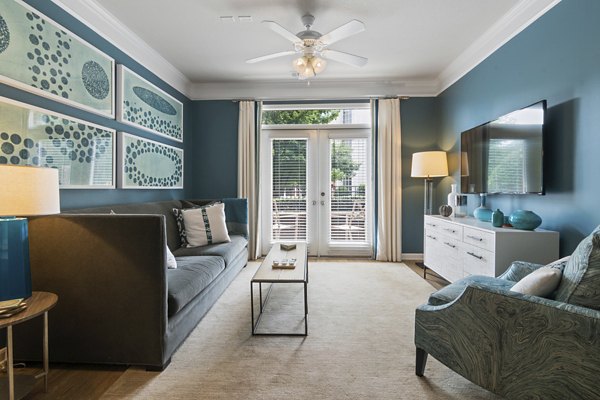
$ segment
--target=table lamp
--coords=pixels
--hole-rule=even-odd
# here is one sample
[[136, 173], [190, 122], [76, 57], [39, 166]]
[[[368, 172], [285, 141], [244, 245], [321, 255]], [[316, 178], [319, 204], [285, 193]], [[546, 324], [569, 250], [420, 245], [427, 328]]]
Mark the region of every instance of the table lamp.
[[55, 214], [60, 212], [58, 169], [24, 166], [0, 165], [0, 310], [13, 307], [16, 300], [30, 297], [32, 293], [29, 257], [28, 222], [25, 216], [29, 216]]
[[426, 152], [422, 152], [414, 153], [412, 157], [411, 177], [416, 177], [425, 178], [424, 199], [424, 211], [425, 215], [432, 215], [433, 193], [433, 177], [443, 177], [448, 176], [448, 168], [446, 152], [442, 151], [428, 151]]

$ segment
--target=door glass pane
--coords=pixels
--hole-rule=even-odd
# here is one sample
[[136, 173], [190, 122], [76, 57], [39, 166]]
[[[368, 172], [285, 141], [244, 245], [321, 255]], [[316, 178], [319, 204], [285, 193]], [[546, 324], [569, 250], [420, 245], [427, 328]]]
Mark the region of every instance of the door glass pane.
[[367, 138], [357, 139], [330, 139], [330, 188], [331, 192], [330, 213], [330, 229], [329, 236], [332, 243], [338, 242], [363, 243], [367, 241], [366, 229], [367, 225], [367, 213], [365, 212], [367, 195]]
[[307, 199], [306, 195], [307, 185], [307, 139], [273, 139], [272, 144], [272, 191], [271, 206], [272, 212], [271, 237], [274, 242], [285, 241], [307, 241]]

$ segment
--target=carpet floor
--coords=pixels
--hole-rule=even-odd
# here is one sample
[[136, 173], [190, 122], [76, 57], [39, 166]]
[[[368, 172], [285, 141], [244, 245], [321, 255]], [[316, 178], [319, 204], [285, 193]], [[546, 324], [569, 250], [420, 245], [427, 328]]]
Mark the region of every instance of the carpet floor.
[[[414, 320], [415, 307], [425, 302], [434, 288], [403, 264], [365, 261], [347, 262], [320, 261], [309, 263], [309, 335], [305, 337], [251, 336], [249, 281], [260, 264], [252, 262], [242, 271], [173, 357], [170, 366], [162, 373], [150, 372], [130, 367], [106, 392], [103, 399], [335, 399], [501, 399], [466, 380], [429, 356], [424, 378], [415, 377]], [[261, 329], [302, 329], [302, 285], [281, 284], [274, 287]]]

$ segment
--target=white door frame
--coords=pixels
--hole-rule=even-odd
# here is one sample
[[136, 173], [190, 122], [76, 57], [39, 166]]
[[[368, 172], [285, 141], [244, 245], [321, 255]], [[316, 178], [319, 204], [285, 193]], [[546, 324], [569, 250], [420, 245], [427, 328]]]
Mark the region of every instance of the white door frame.
[[[373, 186], [374, 178], [372, 170], [372, 160], [370, 136], [371, 132], [370, 128], [350, 128], [346, 127], [337, 129], [322, 129], [318, 131], [319, 169], [319, 200], [324, 200], [324, 204], [319, 203], [320, 207], [318, 232], [324, 237], [318, 242], [319, 248], [319, 255], [330, 256], [372, 256], [373, 250], [372, 242], [373, 228]], [[365, 215], [367, 219], [366, 227], [366, 243], [336, 243], [332, 245], [329, 238], [331, 220], [330, 215], [331, 193], [330, 148], [329, 143], [330, 139], [366, 139], [367, 143], [366, 153], [367, 193]], [[323, 191], [325, 196], [320, 196]]]
[[[273, 244], [272, 231], [272, 211], [271, 207], [272, 187], [271, 181], [272, 171], [271, 143], [273, 139], [296, 139], [301, 138], [307, 140], [307, 221], [307, 241], [309, 254], [316, 256], [372, 256], [373, 221], [369, 217], [373, 217], [374, 187], [374, 180], [372, 164], [372, 153], [370, 136], [371, 132], [370, 127], [363, 126], [351, 127], [347, 125], [337, 126], [329, 126], [325, 129], [313, 126], [283, 127], [262, 127], [260, 141], [260, 170], [261, 194], [260, 205], [261, 209], [262, 255], [267, 254]], [[367, 175], [368, 179], [367, 190], [367, 207], [365, 211], [367, 218], [367, 243], [363, 245], [353, 243], [330, 245], [329, 238], [330, 171], [329, 139], [342, 139], [363, 138], [367, 139]], [[321, 197], [321, 191], [326, 194]]]

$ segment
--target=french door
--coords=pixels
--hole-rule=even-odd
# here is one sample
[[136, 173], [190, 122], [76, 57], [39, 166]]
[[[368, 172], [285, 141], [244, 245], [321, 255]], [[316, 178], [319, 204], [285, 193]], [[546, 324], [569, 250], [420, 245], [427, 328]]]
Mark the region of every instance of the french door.
[[262, 250], [264, 255], [274, 243], [307, 242], [309, 255], [368, 256], [372, 255], [372, 182], [370, 128], [345, 128], [341, 129], [264, 129], [261, 133], [261, 172]]

